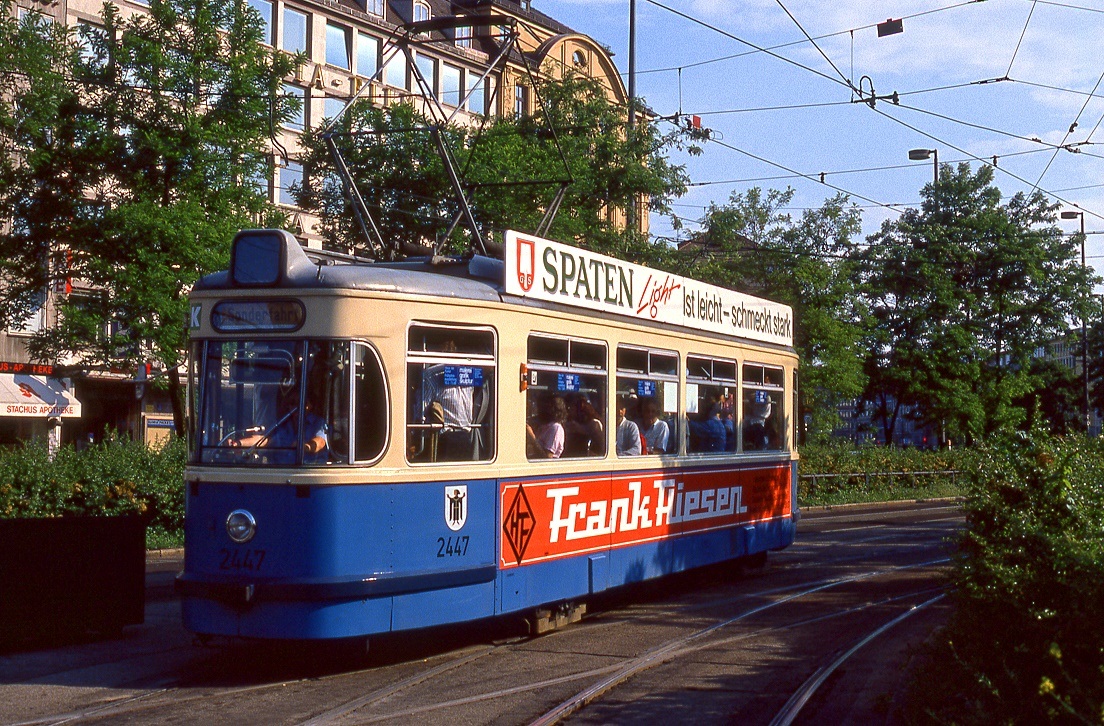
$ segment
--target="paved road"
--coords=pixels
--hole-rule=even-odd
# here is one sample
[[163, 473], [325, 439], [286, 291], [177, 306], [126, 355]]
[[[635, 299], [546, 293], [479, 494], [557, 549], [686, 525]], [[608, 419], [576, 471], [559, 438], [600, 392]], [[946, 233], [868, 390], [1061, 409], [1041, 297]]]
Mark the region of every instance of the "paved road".
[[[377, 639], [367, 661], [346, 652], [243, 644], [201, 648], [180, 627], [179, 606], [166, 586], [176, 566], [171, 555], [150, 563], [146, 624], [127, 628], [122, 639], [0, 655], [0, 723], [375, 723], [530, 723], [543, 718], [584, 723], [638, 723], [643, 720], [680, 723], [770, 722], [796, 694], [806, 694], [796, 722], [892, 723], [894, 699], [909, 651], [941, 621], [943, 603], [910, 610], [939, 597], [948, 568], [946, 538], [962, 525], [961, 512], [951, 503], [929, 503], [808, 511], [799, 526], [799, 542], [756, 571], [718, 567], [633, 588], [591, 604], [591, 616], [577, 625], [537, 639], [525, 639], [513, 620]], [[816, 691], [801, 690], [810, 678], [881, 626], [914, 612], [841, 663]]]

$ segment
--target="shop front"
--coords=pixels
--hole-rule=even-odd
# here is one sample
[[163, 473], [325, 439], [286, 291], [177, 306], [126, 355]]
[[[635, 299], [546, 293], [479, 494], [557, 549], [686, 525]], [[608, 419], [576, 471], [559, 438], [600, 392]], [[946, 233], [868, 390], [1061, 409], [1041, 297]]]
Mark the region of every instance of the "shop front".
[[[51, 450], [55, 452], [62, 442], [62, 429], [68, 421], [78, 422], [82, 414], [82, 406], [67, 380], [44, 375], [21, 372], [12, 373], [0, 372], [0, 446], [13, 446], [30, 440], [46, 440]], [[46, 366], [38, 366], [44, 373], [53, 372]]]

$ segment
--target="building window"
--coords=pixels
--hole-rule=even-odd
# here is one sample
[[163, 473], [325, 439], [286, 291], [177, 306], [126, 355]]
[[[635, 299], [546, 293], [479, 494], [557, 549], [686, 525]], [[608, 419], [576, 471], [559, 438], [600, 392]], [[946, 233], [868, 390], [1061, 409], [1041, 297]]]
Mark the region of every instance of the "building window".
[[514, 89], [514, 112], [516, 118], [521, 118], [528, 115], [528, 96], [529, 88], [523, 85], [517, 84]]
[[487, 114], [486, 103], [486, 86], [494, 81], [490, 78], [482, 80], [479, 74], [472, 72], [468, 72], [466, 76], [468, 95], [467, 107], [470, 113], [483, 115]]
[[415, 59], [417, 67], [426, 83], [432, 96], [437, 94], [437, 63], [434, 59], [419, 52]]
[[272, 17], [273, 11], [273, 3], [269, 0], [248, 0], [248, 5], [256, 11], [262, 20], [262, 42], [270, 45], [274, 45]]
[[327, 120], [333, 120], [343, 110], [348, 99], [336, 97], [328, 96], [324, 98], [323, 117]]
[[366, 12], [381, 17], [384, 15], [384, 0], [366, 0], [365, 7]]
[[246, 186], [254, 190], [258, 195], [263, 197], [266, 201], [271, 201], [270, 189], [271, 173], [271, 164], [270, 160], [266, 158], [263, 162], [255, 163], [250, 165], [244, 181]]
[[357, 40], [356, 73], [363, 77], [374, 78], [378, 70], [379, 58], [379, 40], [372, 36], [358, 31]]
[[430, 9], [427, 3], [421, 2], [415, 2], [413, 8], [413, 18], [414, 22], [426, 21], [430, 19]]
[[8, 330], [13, 333], [28, 335], [38, 333], [46, 327], [45, 312], [46, 295], [43, 290], [34, 295], [30, 302], [27, 315], [19, 320], [13, 320]]
[[455, 28], [454, 40], [457, 47], [468, 48], [472, 48], [472, 26], [459, 26]]
[[293, 54], [307, 51], [308, 23], [308, 18], [306, 14], [287, 7], [285, 7], [283, 15], [283, 50]]
[[105, 61], [100, 57], [100, 52], [104, 47], [106, 40], [106, 30], [102, 27], [81, 21], [78, 25], [76, 37], [79, 48], [80, 59], [87, 68], [99, 70], [105, 66]]
[[441, 91], [440, 95], [442, 103], [455, 107], [460, 105], [461, 97], [461, 68], [447, 64], [442, 64], [441, 77]]
[[407, 88], [407, 77], [406, 58], [404, 53], [392, 47], [385, 50], [385, 55], [393, 54], [385, 66], [384, 75], [385, 83], [390, 86], [403, 89]]
[[300, 162], [293, 160], [289, 160], [286, 166], [280, 169], [279, 200], [280, 205], [297, 206], [295, 192], [302, 188], [304, 179], [303, 167]]
[[306, 126], [306, 94], [305, 89], [294, 85], [285, 83], [283, 86], [283, 94], [297, 105], [297, 109], [293, 111], [291, 115], [284, 123], [285, 128], [296, 131], [303, 131]]
[[326, 63], [333, 66], [344, 69], [350, 69], [350, 36], [349, 29], [343, 26], [328, 22], [326, 29]]

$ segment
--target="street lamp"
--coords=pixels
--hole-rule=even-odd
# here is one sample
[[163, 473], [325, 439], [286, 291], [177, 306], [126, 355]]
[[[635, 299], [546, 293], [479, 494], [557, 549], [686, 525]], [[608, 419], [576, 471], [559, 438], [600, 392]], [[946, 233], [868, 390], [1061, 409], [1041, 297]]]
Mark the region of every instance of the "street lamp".
[[[1082, 316], [1081, 325], [1081, 359], [1083, 371], [1083, 415], [1086, 434], [1090, 434], [1091, 422], [1089, 400], [1089, 374], [1087, 365], [1088, 353], [1086, 326], [1086, 320]], [[1061, 219], [1071, 219], [1080, 218], [1081, 249], [1081, 260], [1083, 271], [1086, 266], [1085, 243], [1085, 216], [1083, 211], [1074, 211], [1070, 210], [1060, 212]]]
[[908, 152], [908, 159], [915, 161], [922, 161], [933, 157], [934, 175], [934, 183], [938, 184], [939, 167], [938, 162], [938, 149], [913, 149]]

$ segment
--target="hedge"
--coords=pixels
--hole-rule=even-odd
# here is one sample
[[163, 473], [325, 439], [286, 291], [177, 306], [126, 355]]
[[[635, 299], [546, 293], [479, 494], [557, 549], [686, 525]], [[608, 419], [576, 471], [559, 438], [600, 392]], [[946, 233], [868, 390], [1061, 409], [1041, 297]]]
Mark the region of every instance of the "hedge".
[[[962, 480], [958, 473], [975, 468], [976, 453], [972, 449], [932, 450], [865, 445], [857, 447], [847, 442], [800, 447], [798, 498], [802, 506], [841, 504], [845, 503], [956, 496], [964, 492]], [[948, 474], [931, 472], [956, 472]]]
[[51, 461], [45, 442], [29, 442], [22, 446], [0, 451], [0, 518], [138, 514], [148, 522], [147, 541], [150, 547], [179, 546], [183, 543], [183, 520], [184, 510], [183, 479], [186, 451], [183, 440], [175, 438], [159, 449], [151, 449], [142, 443], [123, 438], [112, 438], [79, 451], [70, 446], [62, 447]]
[[911, 721], [941, 723], [1104, 723], [1104, 482], [1104, 440], [1081, 437], [1056, 439], [1038, 431], [1004, 439], [983, 448], [968, 481], [967, 526], [960, 540], [951, 596], [953, 608], [949, 623], [935, 638], [925, 663], [916, 676], [909, 701]]

